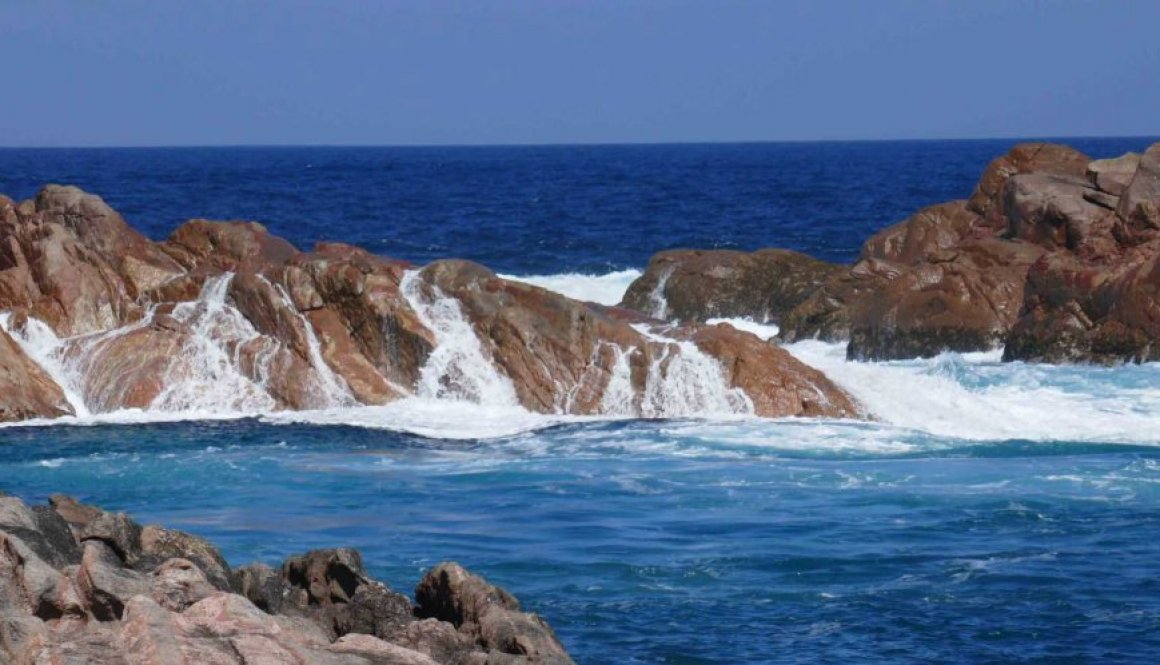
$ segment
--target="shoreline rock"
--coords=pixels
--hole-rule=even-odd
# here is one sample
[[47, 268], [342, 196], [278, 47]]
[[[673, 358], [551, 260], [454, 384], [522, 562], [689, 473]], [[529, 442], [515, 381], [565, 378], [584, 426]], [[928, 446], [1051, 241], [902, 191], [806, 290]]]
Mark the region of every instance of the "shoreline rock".
[[[0, 197], [0, 352], [0, 386], [21, 386], [0, 394], [0, 421], [138, 408], [171, 411], [213, 410], [243, 413], [379, 405], [414, 394], [504, 403], [543, 413], [631, 415], [649, 417], [686, 416], [713, 409], [749, 409], [758, 416], [812, 415], [841, 418], [865, 415], [842, 390], [786, 354], [768, 351], [757, 338], [702, 345], [693, 326], [661, 337], [662, 321], [638, 320], [540, 288], [500, 278], [490, 270], [468, 261], [442, 260], [421, 268], [339, 243], [323, 243], [303, 253], [256, 222], [192, 220], [180, 225], [167, 240], [154, 244], [136, 232], [100, 198], [73, 187], [51, 185], [23, 204]], [[802, 255], [781, 258], [753, 269], [763, 278], [772, 273], [787, 284], [782, 309], [795, 298], [793, 284], [817, 282], [829, 268]], [[744, 364], [745, 377], [722, 366], [702, 371], [691, 387], [690, 363]], [[778, 272], [783, 261], [795, 262], [792, 270]], [[34, 359], [22, 347], [39, 349]]]
[[442, 563], [426, 573], [416, 587], [416, 603], [368, 576], [356, 549], [315, 550], [286, 560], [278, 570], [259, 563], [233, 569], [210, 543], [197, 536], [152, 525], [143, 527], [122, 513], [110, 513], [57, 494], [47, 506], [29, 506], [16, 497], [0, 495], [0, 660], [18, 665], [51, 662], [88, 662], [162, 665], [216, 663], [403, 665], [569, 664], [574, 663], [548, 624], [540, 617], [522, 611], [515, 597], [455, 563]]
[[[705, 321], [726, 308], [730, 315], [777, 321], [783, 343], [813, 338], [847, 342], [847, 357], [854, 360], [884, 360], [934, 356], [945, 351], [980, 351], [1005, 346], [1004, 360], [1103, 363], [1160, 359], [1160, 159], [1160, 144], [1114, 159], [1094, 160], [1067, 146], [1044, 143], [1020, 144], [990, 163], [969, 199], [930, 206], [868, 238], [855, 264], [816, 271], [824, 277], [793, 292], [799, 303], [774, 315], [762, 298], [781, 298], [784, 289], [776, 281], [754, 282], [747, 275], [757, 257], [775, 257], [785, 265], [766, 269], [787, 271], [804, 259], [767, 251], [726, 253], [677, 250], [656, 255], [645, 274], [630, 287], [623, 305], [647, 312], [657, 307], [642, 294], [661, 294], [677, 303], [681, 320]], [[682, 267], [681, 260], [697, 266], [700, 255], [713, 255], [711, 268], [696, 270]], [[726, 296], [746, 288], [744, 298]]]

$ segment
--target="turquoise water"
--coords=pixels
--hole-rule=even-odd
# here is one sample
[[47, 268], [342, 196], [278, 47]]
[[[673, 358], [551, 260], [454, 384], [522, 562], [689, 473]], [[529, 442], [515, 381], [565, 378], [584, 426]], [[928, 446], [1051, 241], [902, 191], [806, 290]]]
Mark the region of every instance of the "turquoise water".
[[[235, 563], [277, 560], [307, 548], [346, 544], [362, 549], [372, 572], [403, 591], [438, 560], [457, 559], [510, 589], [551, 622], [581, 663], [827, 662], [842, 659], [890, 662], [1026, 662], [1151, 661], [1160, 645], [1160, 429], [1134, 431], [1136, 417], [1155, 420], [1158, 367], [1048, 368], [996, 364], [987, 356], [946, 356], [931, 360], [850, 367], [875, 371], [898, 390], [923, 389], [931, 402], [961, 403], [958, 437], [885, 423], [794, 420], [636, 421], [509, 422], [512, 433], [488, 440], [431, 438], [389, 429], [402, 416], [347, 412], [352, 425], [334, 425], [341, 413], [305, 415], [302, 423], [274, 417], [235, 420], [8, 428], [0, 431], [0, 477], [5, 488], [36, 501], [62, 489], [99, 504], [207, 536]], [[994, 422], [970, 420], [976, 408], [1004, 398], [1013, 385], [1061, 414], [1038, 431], [1027, 419], [1007, 425], [1028, 429], [1024, 439], [987, 439]], [[1103, 429], [1114, 443], [1068, 439], [1067, 411]], [[443, 405], [451, 433], [478, 416], [471, 408]], [[1026, 406], [1009, 403], [1000, 420]]]

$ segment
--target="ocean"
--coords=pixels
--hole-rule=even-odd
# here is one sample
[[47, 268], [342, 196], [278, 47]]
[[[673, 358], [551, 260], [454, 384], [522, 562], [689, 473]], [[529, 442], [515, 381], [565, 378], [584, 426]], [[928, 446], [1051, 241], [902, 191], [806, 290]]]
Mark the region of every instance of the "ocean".
[[[55, 491], [208, 537], [236, 564], [280, 559], [313, 547], [352, 546], [362, 550], [371, 573], [405, 593], [431, 564], [454, 559], [513, 592], [550, 622], [579, 663], [1050, 662], [1154, 662], [1160, 658], [1160, 365], [1093, 367], [1001, 363], [995, 352], [878, 363], [847, 363], [842, 346], [807, 340], [787, 348], [852, 392], [877, 418], [870, 422], [707, 416], [652, 420], [534, 415], [515, 407], [412, 398], [383, 407], [290, 413], [130, 412], [0, 428], [0, 490], [39, 502]], [[675, 247], [791, 248], [833, 261], [852, 261], [867, 236], [928, 204], [968, 196], [983, 167], [1016, 141], [983, 141], [528, 147], [0, 149], [0, 193], [22, 200], [48, 182], [75, 184], [102, 196], [134, 226], [158, 240], [187, 218], [256, 219], [305, 250], [318, 241], [341, 241], [418, 263], [451, 256], [477, 260], [503, 274], [596, 302], [614, 304], [654, 252]], [[1094, 158], [1143, 149], [1155, 138], [1068, 139]], [[774, 328], [738, 321], [764, 337]]]

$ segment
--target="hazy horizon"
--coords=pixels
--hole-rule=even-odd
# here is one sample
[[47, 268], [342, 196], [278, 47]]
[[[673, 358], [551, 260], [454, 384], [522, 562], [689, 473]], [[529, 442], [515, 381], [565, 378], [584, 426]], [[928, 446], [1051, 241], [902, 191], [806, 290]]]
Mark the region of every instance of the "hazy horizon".
[[923, 3], [894, 0], [879, 2], [639, 2], [351, 3], [292, 0], [279, 4], [139, 2], [88, 3], [77, 0], [14, 0], [0, 5], [0, 55], [9, 66], [6, 103], [0, 107], [0, 147], [467, 146], [1009, 139], [1160, 135], [1154, 109], [1160, 100], [1160, 46], [1150, 32], [1160, 21], [1160, 3], [1022, 2]]
[[816, 144], [962, 142], [1002, 142], [1006, 141], [1049, 142], [1114, 139], [1138, 139], [1153, 141], [1160, 139], [1159, 133], [1154, 135], [1112, 134], [1096, 135], [1046, 136], [1006, 136], [891, 138], [817, 139], [810, 138], [762, 140], [714, 140], [589, 142], [507, 143], [273, 143], [205, 144], [107, 145], [0, 145], [0, 150], [133, 150], [286, 148], [291, 149], [336, 148], [365, 149], [386, 148], [518, 148], [610, 147], [706, 145]]

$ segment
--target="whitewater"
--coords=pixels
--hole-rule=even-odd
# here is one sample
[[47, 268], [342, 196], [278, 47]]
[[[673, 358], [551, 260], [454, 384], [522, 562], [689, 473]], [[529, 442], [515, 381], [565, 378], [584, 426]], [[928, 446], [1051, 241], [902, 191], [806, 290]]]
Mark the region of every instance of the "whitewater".
[[[816, 435], [803, 443], [801, 419], [765, 419], [748, 416], [743, 394], [729, 394], [724, 385], [714, 387], [712, 361], [701, 355], [698, 367], [677, 368], [667, 385], [672, 404], [651, 406], [647, 393], [644, 416], [685, 419], [682, 431], [703, 433], [725, 445], [810, 447], [895, 453], [981, 441], [1084, 442], [1160, 445], [1160, 363], [1115, 367], [1057, 366], [1001, 362], [1002, 350], [969, 354], [945, 353], [935, 358], [884, 362], [847, 362], [844, 344], [804, 340], [784, 347], [800, 360], [819, 369], [857, 399], [872, 415], [872, 423], [813, 420]], [[0, 324], [62, 387], [77, 416], [10, 424], [6, 427], [149, 423], [254, 418], [269, 424], [341, 425], [395, 431], [448, 440], [499, 439], [563, 424], [631, 419], [633, 415], [617, 407], [615, 381], [610, 387], [603, 416], [543, 415], [519, 407], [511, 381], [490, 364], [454, 299], [442, 298], [433, 303], [422, 303], [411, 272], [401, 287], [425, 325], [436, 331], [438, 342], [416, 389], [411, 396], [384, 406], [356, 406], [348, 390], [323, 362], [309, 324], [311, 357], [320, 408], [300, 411], [273, 411], [271, 398], [237, 369], [238, 360], [224, 350], [259, 335], [225, 299], [229, 275], [208, 282], [199, 300], [182, 305], [175, 314], [195, 324], [197, 347], [185, 351], [200, 364], [186, 381], [178, 377], [151, 408], [92, 413], [76, 387], [84, 371], [83, 354], [69, 353], [48, 327], [33, 320], [21, 330], [13, 329], [9, 314], [0, 314]], [[601, 275], [575, 274], [503, 277], [553, 290], [573, 298], [603, 305], [616, 305], [640, 271], [631, 269]], [[772, 341], [777, 326], [744, 319], [713, 319]], [[145, 321], [117, 331], [88, 336], [81, 346], [100, 346], [101, 340], [149, 323]], [[456, 393], [448, 394], [441, 377], [458, 376]], [[779, 432], [788, 427], [798, 434], [790, 444]], [[694, 346], [684, 341], [686, 356], [699, 360]], [[650, 383], [659, 395], [662, 378]]]

